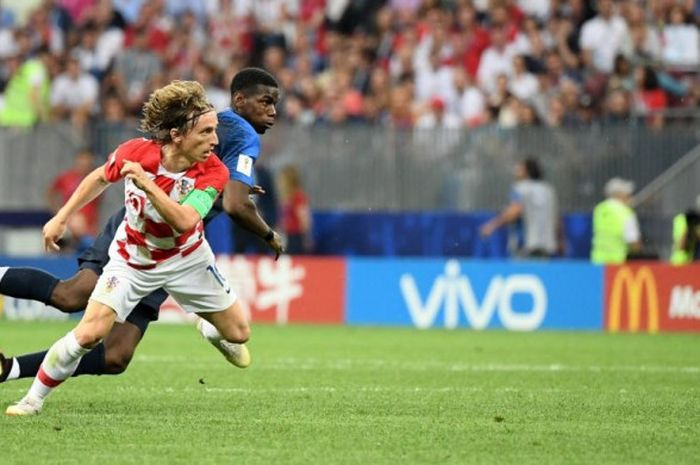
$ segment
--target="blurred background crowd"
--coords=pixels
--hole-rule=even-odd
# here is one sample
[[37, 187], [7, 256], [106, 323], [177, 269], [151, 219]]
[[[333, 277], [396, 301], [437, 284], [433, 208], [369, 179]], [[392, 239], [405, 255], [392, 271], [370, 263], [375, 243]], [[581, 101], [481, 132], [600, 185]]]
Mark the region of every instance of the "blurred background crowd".
[[700, 3], [693, 0], [291, 0], [0, 0], [0, 126], [23, 127], [46, 121], [69, 120], [78, 131], [95, 119], [119, 123], [138, 117], [141, 105], [150, 91], [174, 79], [195, 79], [204, 84], [218, 109], [228, 106], [228, 83], [237, 70], [248, 65], [262, 66], [277, 76], [285, 92], [279, 108], [280, 118], [302, 125], [361, 123], [409, 127], [544, 126], [555, 127], [597, 124], [632, 124], [660, 127], [672, 121], [690, 121], [700, 108], [700, 35]]

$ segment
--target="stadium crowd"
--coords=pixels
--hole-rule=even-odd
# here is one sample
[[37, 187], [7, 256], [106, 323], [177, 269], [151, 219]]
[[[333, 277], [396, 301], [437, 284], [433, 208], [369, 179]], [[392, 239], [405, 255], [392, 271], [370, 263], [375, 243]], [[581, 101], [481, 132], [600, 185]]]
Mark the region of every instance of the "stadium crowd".
[[693, 0], [384, 0], [4, 0], [0, 4], [0, 125], [21, 127], [52, 120], [69, 120], [79, 129], [96, 119], [119, 123], [136, 117], [150, 91], [176, 78], [201, 81], [218, 110], [228, 106], [228, 83], [235, 72], [248, 65], [262, 66], [277, 76], [285, 92], [279, 110], [283, 119], [302, 124], [376, 123], [404, 127], [473, 127], [492, 123], [507, 127], [538, 125], [556, 127], [598, 123], [664, 125], [669, 115], [691, 113], [700, 107], [700, 3]]

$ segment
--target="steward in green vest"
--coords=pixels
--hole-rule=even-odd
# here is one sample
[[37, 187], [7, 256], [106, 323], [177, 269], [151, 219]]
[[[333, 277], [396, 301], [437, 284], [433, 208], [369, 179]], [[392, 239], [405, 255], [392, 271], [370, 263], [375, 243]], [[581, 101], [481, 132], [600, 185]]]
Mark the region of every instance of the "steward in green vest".
[[30, 58], [20, 64], [11, 77], [5, 90], [4, 104], [0, 110], [0, 126], [15, 127], [31, 127], [39, 121], [47, 118], [49, 110], [49, 76], [44, 61], [43, 55], [49, 52], [41, 51], [38, 58]]
[[673, 265], [681, 265], [690, 263], [694, 260], [700, 241], [700, 215], [695, 210], [690, 209], [683, 213], [676, 215], [673, 220], [673, 249], [670, 261]]
[[636, 215], [628, 204], [634, 189], [633, 183], [619, 178], [612, 178], [606, 185], [605, 191], [608, 198], [597, 205], [593, 212], [593, 231], [591, 261], [598, 264], [620, 264], [625, 262], [630, 251], [635, 251], [640, 248], [640, 235]]

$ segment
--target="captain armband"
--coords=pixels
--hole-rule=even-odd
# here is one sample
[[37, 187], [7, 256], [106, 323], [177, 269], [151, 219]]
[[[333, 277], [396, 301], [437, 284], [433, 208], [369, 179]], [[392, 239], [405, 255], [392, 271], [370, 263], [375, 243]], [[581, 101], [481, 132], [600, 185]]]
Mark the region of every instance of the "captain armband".
[[188, 205], [194, 208], [203, 219], [211, 209], [218, 194], [217, 190], [213, 187], [209, 187], [204, 190], [195, 189], [189, 192], [180, 203], [183, 205]]

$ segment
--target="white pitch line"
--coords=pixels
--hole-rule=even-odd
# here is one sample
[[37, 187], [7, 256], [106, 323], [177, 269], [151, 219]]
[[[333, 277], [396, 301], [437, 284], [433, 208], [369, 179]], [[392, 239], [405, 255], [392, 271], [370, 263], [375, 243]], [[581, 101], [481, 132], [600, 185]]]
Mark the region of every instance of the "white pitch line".
[[369, 386], [348, 386], [340, 387], [326, 386], [308, 387], [264, 388], [254, 387], [250, 388], [236, 387], [225, 388], [221, 387], [203, 387], [199, 388], [187, 387], [183, 388], [163, 387], [156, 387], [148, 388], [128, 386], [119, 386], [115, 391], [122, 392], [164, 392], [168, 393], [181, 392], [198, 392], [246, 394], [290, 393], [289, 394], [301, 393], [400, 393], [404, 394], [439, 393], [462, 393], [485, 392], [515, 393], [522, 392], [555, 393], [565, 391], [559, 388], [527, 389], [512, 387], [484, 388], [480, 387], [403, 387]]
[[[306, 371], [319, 370], [361, 370], [394, 369], [410, 371], [427, 371], [431, 370], [460, 372], [614, 372], [667, 373], [700, 374], [700, 367], [696, 366], [623, 365], [567, 365], [558, 363], [546, 364], [500, 364], [496, 363], [480, 364], [431, 361], [401, 362], [388, 359], [335, 359], [293, 358], [277, 358], [257, 362], [255, 366], [261, 369]], [[150, 356], [138, 355], [134, 358], [140, 363], [181, 363], [214, 364], [223, 362], [218, 356], [193, 358], [184, 356]]]

